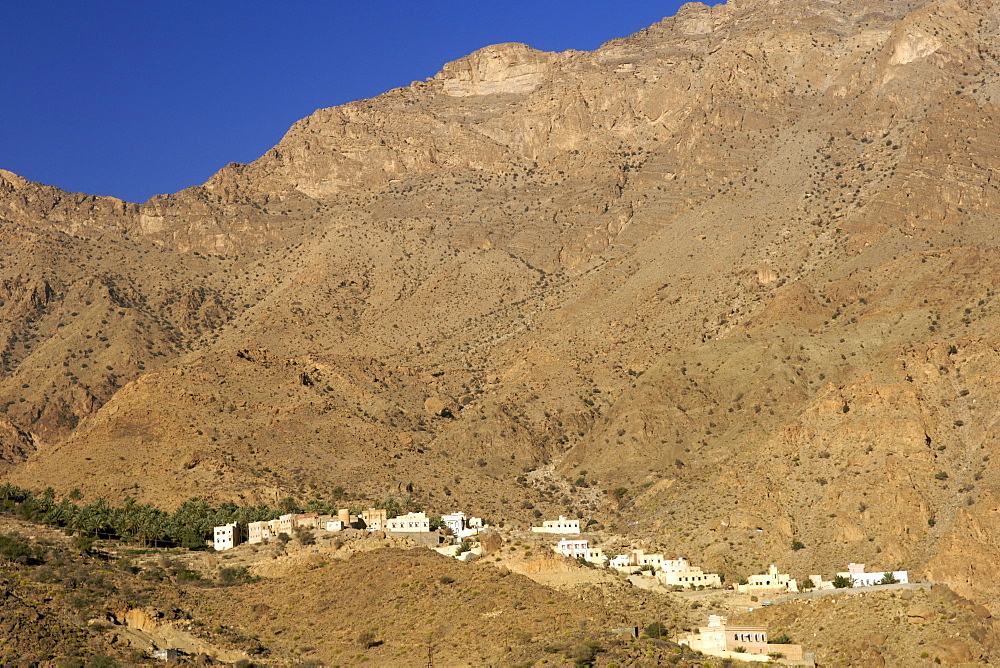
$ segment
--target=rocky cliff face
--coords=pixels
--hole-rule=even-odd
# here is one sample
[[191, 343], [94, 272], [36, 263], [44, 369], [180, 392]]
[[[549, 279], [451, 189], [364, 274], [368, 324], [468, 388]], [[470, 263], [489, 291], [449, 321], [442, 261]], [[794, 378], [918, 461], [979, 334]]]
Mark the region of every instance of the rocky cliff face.
[[[0, 173], [3, 257], [0, 403], [16, 434], [3, 441], [17, 483], [169, 502], [188, 494], [250, 499], [285, 493], [316, 494], [339, 484], [382, 495], [408, 488], [430, 507], [458, 505], [525, 523], [531, 506], [551, 513], [582, 512], [649, 537], [735, 576], [753, 564], [781, 561], [797, 573], [830, 572], [850, 560], [926, 573], [996, 606], [982, 563], [994, 544], [985, 522], [999, 482], [996, 466], [998, 244], [992, 215], [998, 204], [995, 92], [1000, 91], [996, 9], [988, 2], [814, 2], [792, 0], [684, 6], [678, 15], [592, 52], [543, 53], [515, 43], [488, 47], [444, 67], [437, 76], [376, 98], [320, 111], [295, 124], [277, 146], [252, 164], [227, 166], [202, 186], [135, 204], [66, 193]], [[533, 487], [521, 475], [550, 462], [566, 484]], [[629, 490], [595, 504], [592, 488]]]

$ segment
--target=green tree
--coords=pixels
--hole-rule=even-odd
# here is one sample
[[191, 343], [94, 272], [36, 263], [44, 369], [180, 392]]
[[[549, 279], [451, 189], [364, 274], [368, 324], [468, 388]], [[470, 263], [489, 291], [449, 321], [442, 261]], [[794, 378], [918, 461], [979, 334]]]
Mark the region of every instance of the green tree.
[[663, 638], [667, 636], [667, 627], [661, 622], [657, 621], [650, 624], [644, 629], [644, 634], [650, 638], [657, 639]]
[[853, 582], [851, 578], [841, 575], [839, 575], [834, 578], [832, 582], [835, 588], [849, 588], [853, 586]]
[[878, 584], [883, 585], [896, 584], [900, 582], [894, 575], [892, 571], [885, 571], [883, 577], [879, 580]]

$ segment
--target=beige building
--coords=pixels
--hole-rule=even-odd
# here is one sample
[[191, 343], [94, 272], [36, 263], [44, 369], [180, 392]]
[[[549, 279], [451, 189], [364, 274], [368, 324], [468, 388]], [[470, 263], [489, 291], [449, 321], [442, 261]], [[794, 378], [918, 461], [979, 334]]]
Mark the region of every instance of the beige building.
[[383, 509], [370, 508], [361, 512], [361, 516], [366, 528], [370, 531], [377, 531], [387, 529], [387, 511]]
[[316, 513], [308, 513], [306, 514], [287, 514], [273, 520], [252, 522], [248, 524], [248, 543], [254, 544], [263, 542], [272, 538], [276, 538], [281, 532], [291, 536], [294, 528], [298, 526], [314, 528], [322, 528], [326, 526], [320, 522], [320, 516]]
[[541, 533], [564, 534], [576, 534], [580, 533], [580, 521], [566, 518], [560, 514], [557, 520], [551, 521], [543, 521], [542, 527], [531, 527], [532, 532]]
[[728, 625], [725, 617], [710, 614], [707, 626], [699, 628], [698, 633], [683, 636], [677, 641], [681, 644], [686, 644], [693, 650], [716, 656], [724, 656], [723, 652], [735, 652], [739, 647], [742, 653], [764, 655], [768, 653], [767, 631], [765, 627], [736, 626]]
[[663, 584], [667, 586], [680, 586], [688, 588], [702, 587], [720, 588], [722, 584], [720, 575], [713, 573], [704, 573], [700, 567], [691, 566], [687, 559], [683, 558], [672, 560], [664, 560], [656, 577]]
[[737, 584], [736, 588], [738, 592], [753, 595], [767, 595], [786, 592], [798, 592], [797, 583], [789, 574], [780, 574], [776, 566], [771, 564], [767, 574], [754, 575], [747, 578], [747, 584]]
[[710, 614], [707, 626], [699, 628], [699, 633], [684, 635], [678, 638], [678, 643], [688, 645], [691, 649], [709, 655], [739, 659], [744, 661], [761, 662], [771, 661], [770, 653], [781, 653], [780, 663], [794, 665], [814, 665], [813, 657], [804, 655], [801, 645], [768, 643], [767, 630], [763, 627], [741, 626], [728, 625], [725, 617]]
[[429, 519], [423, 512], [415, 513], [412, 513], [387, 520], [387, 530], [395, 532], [409, 532], [413, 533], [420, 532], [430, 532]]
[[248, 543], [254, 544], [263, 542], [276, 536], [276, 533], [271, 530], [271, 521], [257, 521], [248, 524]]
[[348, 528], [352, 525], [352, 520], [351, 515], [349, 509], [343, 508], [345, 509], [339, 509], [337, 515], [337, 520], [341, 522], [343, 528]]

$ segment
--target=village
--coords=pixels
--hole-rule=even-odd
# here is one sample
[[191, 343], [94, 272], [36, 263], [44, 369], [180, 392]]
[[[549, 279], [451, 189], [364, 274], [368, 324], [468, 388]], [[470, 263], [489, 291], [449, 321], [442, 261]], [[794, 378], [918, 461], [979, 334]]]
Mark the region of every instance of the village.
[[[740, 595], [756, 605], [767, 606], [795, 597], [827, 595], [847, 590], [862, 591], [909, 587], [909, 574], [906, 570], [866, 572], [864, 564], [852, 563], [829, 579], [814, 573], [799, 582], [772, 564], [766, 572], [749, 576], [735, 583], [725, 583], [722, 574], [706, 572], [683, 557], [672, 558], [635, 547], [625, 550], [606, 549], [583, 537], [580, 520], [561, 516], [531, 527], [530, 533], [559, 539], [550, 545], [552, 552], [591, 568], [623, 574], [634, 586], [668, 592], [692, 592], [716, 590], [724, 594]], [[369, 508], [357, 513], [341, 508], [336, 516], [314, 513], [286, 514], [274, 519], [241, 525], [235, 522], [214, 528], [214, 549], [220, 552], [232, 550], [242, 545], [261, 545], [273, 540], [287, 543], [293, 536], [307, 546], [314, 540], [314, 532], [331, 535], [350, 530], [364, 534], [380, 534], [390, 538], [405, 539], [446, 556], [469, 562], [482, 559], [488, 552], [483, 543], [500, 544], [498, 532], [481, 519], [459, 511], [433, 518], [420, 511], [389, 518], [386, 509]], [[697, 632], [678, 633], [673, 640], [703, 654], [751, 662], [776, 662], [788, 665], [810, 666], [815, 664], [814, 656], [782, 634], [769, 639], [767, 628], [729, 624], [725, 615], [709, 614], [706, 625], [698, 628]], [[613, 629], [614, 634], [634, 638], [641, 636], [638, 626]]]

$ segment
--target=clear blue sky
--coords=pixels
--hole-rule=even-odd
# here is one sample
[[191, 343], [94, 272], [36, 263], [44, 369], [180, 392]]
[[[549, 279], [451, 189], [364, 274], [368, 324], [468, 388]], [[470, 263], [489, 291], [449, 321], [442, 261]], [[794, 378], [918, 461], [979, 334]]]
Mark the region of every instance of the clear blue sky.
[[319, 109], [374, 95], [434, 75], [443, 64], [491, 43], [518, 41], [546, 51], [589, 50], [612, 38], [625, 36], [676, 12], [679, 1], [604, 0], [465, 1], [232, 0], [104, 1], [35, 0], [5, 3], [0, 13], [4, 52], [0, 73], [0, 167], [60, 188], [139, 201], [201, 183], [228, 161], [251, 162], [276, 143], [293, 122]]

